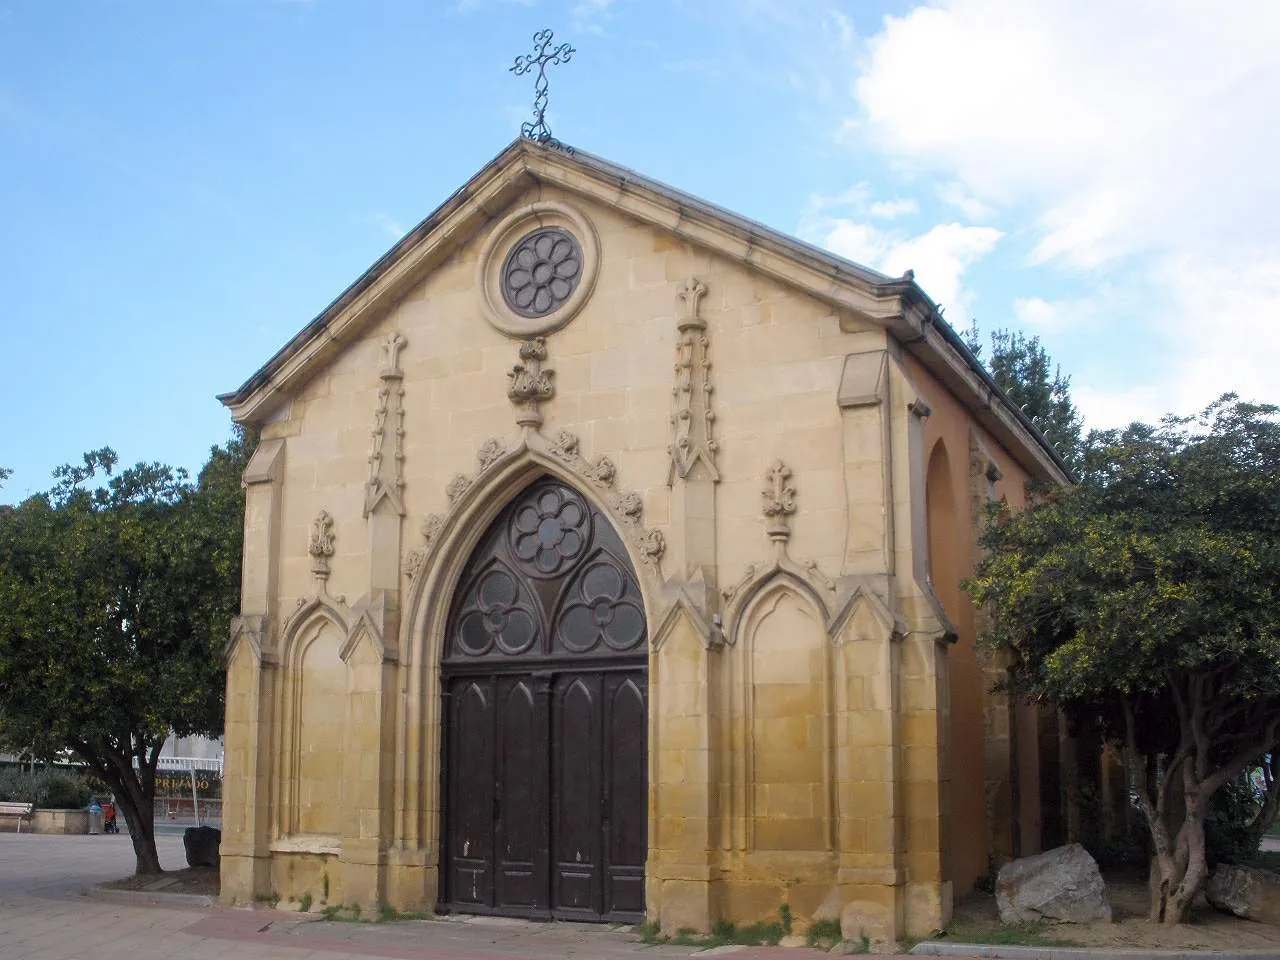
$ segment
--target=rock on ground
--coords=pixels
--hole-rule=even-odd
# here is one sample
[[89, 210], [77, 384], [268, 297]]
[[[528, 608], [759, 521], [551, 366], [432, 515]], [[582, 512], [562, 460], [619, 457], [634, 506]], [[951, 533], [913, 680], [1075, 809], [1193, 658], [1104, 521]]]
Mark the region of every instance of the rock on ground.
[[187, 864], [191, 866], [219, 866], [221, 831], [212, 827], [203, 826], [187, 828], [184, 832], [183, 837]]
[[1268, 871], [1236, 865], [1220, 864], [1213, 871], [1206, 887], [1206, 899], [1214, 907], [1242, 918], [1269, 923], [1280, 923], [1280, 877]]
[[996, 901], [1001, 921], [1007, 924], [1046, 919], [1082, 923], [1098, 920], [1111, 921], [1111, 911], [1102, 877], [1095, 861], [1080, 844], [1073, 843], [1032, 856], [1011, 861], [999, 870], [996, 887]]

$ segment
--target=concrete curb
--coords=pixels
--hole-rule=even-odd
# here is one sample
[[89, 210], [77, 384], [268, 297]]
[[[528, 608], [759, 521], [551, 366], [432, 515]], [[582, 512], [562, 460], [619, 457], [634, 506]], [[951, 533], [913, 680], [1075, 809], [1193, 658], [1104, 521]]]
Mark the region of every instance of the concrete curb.
[[194, 907], [205, 908], [217, 906], [216, 898], [208, 895], [175, 893], [160, 891], [142, 891], [122, 890], [95, 886], [84, 889], [83, 895], [101, 901], [133, 906], [165, 906], [190, 908]]
[[1125, 960], [1280, 960], [1280, 950], [1234, 951], [1188, 950], [1158, 950], [1058, 947], [1002, 946], [926, 941], [918, 944], [909, 952], [913, 955], [924, 956], [980, 958], [987, 960], [1096, 960], [1103, 957]]

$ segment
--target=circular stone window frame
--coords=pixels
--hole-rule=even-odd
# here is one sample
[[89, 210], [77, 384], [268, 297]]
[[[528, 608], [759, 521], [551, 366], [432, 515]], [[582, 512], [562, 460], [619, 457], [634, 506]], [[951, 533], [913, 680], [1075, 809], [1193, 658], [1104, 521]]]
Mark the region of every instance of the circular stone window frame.
[[[477, 264], [477, 286], [480, 292], [481, 307], [487, 321], [500, 332], [511, 338], [523, 340], [551, 333], [568, 324], [581, 309], [594, 290], [600, 264], [600, 241], [595, 227], [582, 212], [567, 204], [554, 201], [538, 201], [515, 210], [497, 224], [484, 244]], [[541, 229], [553, 227], [567, 231], [576, 240], [582, 254], [582, 269], [577, 287], [561, 305], [541, 317], [524, 317], [508, 306], [502, 292], [503, 268], [512, 251], [527, 235]]]

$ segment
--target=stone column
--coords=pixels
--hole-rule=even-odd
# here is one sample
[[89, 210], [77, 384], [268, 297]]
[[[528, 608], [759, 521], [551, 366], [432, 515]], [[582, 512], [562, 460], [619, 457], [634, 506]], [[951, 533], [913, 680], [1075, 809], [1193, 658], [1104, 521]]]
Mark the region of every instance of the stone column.
[[684, 927], [708, 931], [717, 918], [714, 888], [716, 849], [719, 839], [716, 823], [716, 799], [713, 784], [713, 675], [718, 673], [714, 654], [695, 621], [682, 609], [667, 628], [650, 657], [650, 816], [649, 859], [646, 875], [646, 901], [650, 918], [658, 920], [664, 932], [673, 933]]
[[281, 439], [261, 440], [244, 473], [246, 500], [243, 554], [241, 616], [233, 620], [229, 647], [224, 742], [225, 756], [221, 872], [221, 902], [246, 905], [271, 892], [270, 861], [271, 784], [273, 705], [279, 678], [276, 630], [273, 613], [278, 601], [282, 483], [285, 441]]
[[407, 340], [394, 330], [382, 340], [384, 359], [379, 374], [378, 404], [375, 413], [364, 509], [368, 534], [368, 593], [352, 607], [351, 624], [342, 657], [348, 664], [349, 700], [342, 769], [341, 796], [344, 831], [342, 839], [342, 888], [347, 901], [374, 909], [386, 900], [388, 851], [393, 830], [394, 786], [402, 530], [405, 513], [403, 494], [404, 389], [399, 357]]

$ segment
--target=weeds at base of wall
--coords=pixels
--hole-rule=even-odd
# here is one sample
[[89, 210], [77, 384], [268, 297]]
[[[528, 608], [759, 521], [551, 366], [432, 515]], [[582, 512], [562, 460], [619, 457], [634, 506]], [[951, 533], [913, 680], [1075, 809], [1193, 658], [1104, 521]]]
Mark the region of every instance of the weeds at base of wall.
[[299, 908], [301, 912], [306, 913], [310, 911], [312, 904], [312, 897], [309, 891], [301, 896], [299, 903]]
[[806, 931], [805, 936], [806, 945], [812, 948], [820, 948], [829, 950], [843, 940], [840, 921], [832, 919], [813, 921]]
[[402, 912], [389, 904], [384, 903], [379, 905], [376, 915], [371, 917], [364, 916], [361, 906], [357, 904], [348, 905], [342, 904], [325, 907], [320, 913], [325, 921], [359, 923], [387, 923], [411, 921], [433, 920], [432, 914], [419, 911]]
[[1073, 940], [1045, 935], [1050, 925], [1043, 921], [1027, 921], [1022, 923], [1003, 925], [966, 924], [955, 924], [931, 938], [955, 943], [1006, 946], [1057, 947], [1077, 947], [1082, 945]]
[[638, 925], [633, 930], [646, 944], [683, 946], [707, 948], [730, 945], [763, 946], [777, 946], [790, 928], [790, 911], [784, 906], [784, 910], [780, 910], [780, 919], [771, 923], [759, 922], [743, 927], [727, 921], [718, 921], [709, 934], [699, 933], [691, 928], [682, 928], [673, 936], [662, 935], [658, 923], [647, 921]]

